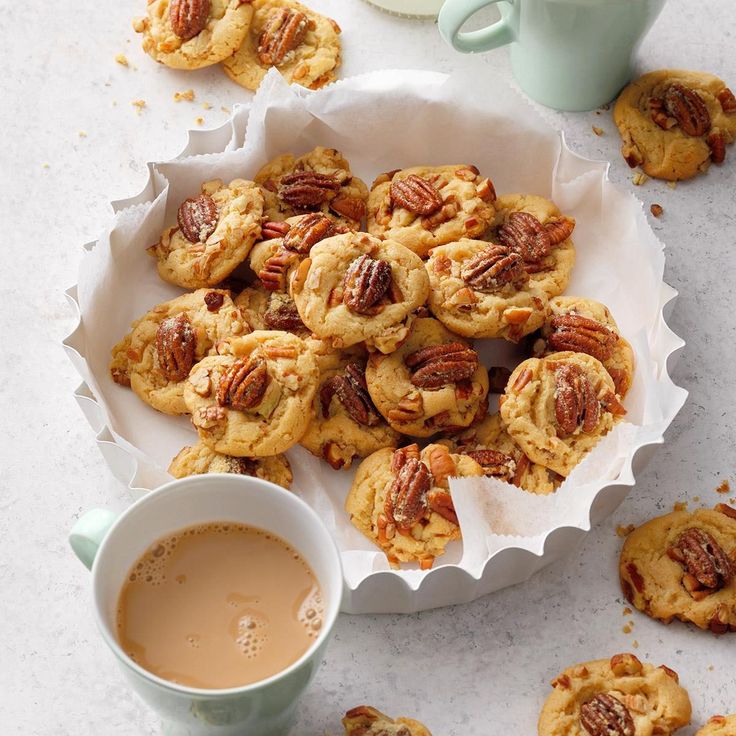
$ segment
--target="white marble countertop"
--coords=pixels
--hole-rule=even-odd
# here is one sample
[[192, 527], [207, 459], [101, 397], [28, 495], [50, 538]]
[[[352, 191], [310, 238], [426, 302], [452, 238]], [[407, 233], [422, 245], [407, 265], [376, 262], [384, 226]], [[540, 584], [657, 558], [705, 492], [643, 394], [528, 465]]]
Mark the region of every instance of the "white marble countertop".
[[[6, 235], [2, 284], [2, 353], [0, 479], [0, 720], [2, 736], [129, 736], [159, 733], [156, 718], [125, 686], [93, 624], [88, 575], [66, 546], [66, 534], [78, 513], [93, 506], [126, 507], [127, 491], [112, 478], [71, 395], [79, 380], [59, 344], [74, 322], [61, 291], [75, 282], [81, 244], [97, 235], [110, 215], [108, 201], [136, 193], [146, 181], [146, 161], [174, 156], [185, 144], [185, 132], [201, 116], [208, 127], [226, 120], [223, 109], [251, 95], [230, 82], [217, 67], [189, 74], [159, 67], [141, 52], [129, 19], [143, 11], [143, 0], [71, 7], [69, 3], [1, 3], [4, 29], [1, 122], [2, 197]], [[652, 226], [667, 245], [666, 280], [681, 292], [670, 324], [689, 343], [672, 374], [692, 394], [629, 497], [610, 519], [594, 529], [576, 552], [521, 585], [464, 606], [411, 616], [341, 617], [326, 662], [300, 708], [295, 735], [338, 734], [340, 717], [347, 708], [363, 702], [424, 720], [436, 736], [498, 736], [532, 733], [551, 679], [567, 664], [628, 650], [678, 671], [693, 700], [695, 726], [714, 713], [736, 710], [734, 643], [675, 623], [667, 628], [638, 614], [625, 618], [616, 573], [619, 524], [639, 523], [683, 500], [712, 505], [721, 479], [735, 480], [733, 456], [736, 332], [731, 279], [723, 277], [734, 268], [736, 152], [729, 150], [727, 164], [675, 189], [651, 180], [634, 192], [647, 205], [659, 201], [665, 212]], [[425, 68], [474, 74], [482, 95], [483, 73], [492, 69], [510, 77], [507, 51], [466, 58], [445, 47], [431, 22], [397, 20], [357, 0], [310, 0], [313, 7], [337, 18], [344, 29], [344, 76], [384, 67]], [[639, 68], [681, 67], [713, 71], [736, 86], [736, 58], [733, 53], [736, 5], [715, 0], [670, 0], [639, 54]], [[619, 141], [608, 113], [561, 114], [545, 111], [581, 155], [611, 160], [611, 179], [631, 189], [631, 172], [618, 154]], [[193, 87], [196, 101], [175, 103], [173, 93]], [[128, 69], [114, 62], [117, 53], [128, 55]], [[130, 103], [138, 98], [147, 101], [141, 115]], [[606, 134], [596, 138], [590, 126], [602, 127]], [[628, 620], [635, 622], [630, 634], [622, 630]]]

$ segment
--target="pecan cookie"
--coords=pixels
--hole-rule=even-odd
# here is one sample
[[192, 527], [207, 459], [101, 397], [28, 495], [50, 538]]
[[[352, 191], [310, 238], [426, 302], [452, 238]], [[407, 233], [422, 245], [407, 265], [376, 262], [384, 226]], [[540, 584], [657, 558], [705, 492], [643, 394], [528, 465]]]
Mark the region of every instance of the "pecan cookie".
[[231, 274], [234, 269], [245, 260], [252, 246], [260, 236], [263, 199], [260, 188], [252, 182], [236, 178], [226, 186], [220, 179], [203, 183], [200, 196], [185, 200], [178, 209], [177, 218], [178, 224], [166, 229], [157, 243], [148, 249], [150, 254], [157, 259], [159, 274], [164, 281], [189, 289], [216, 285]]
[[488, 373], [480, 363], [477, 352], [465, 341], [450, 332], [439, 322], [431, 318], [417, 318], [408, 337], [397, 350], [389, 355], [371, 354], [366, 371], [368, 389], [375, 405], [393, 429], [403, 434], [418, 437], [428, 437], [440, 431], [447, 431], [468, 426], [487, 413]]
[[622, 588], [627, 599], [638, 609], [651, 617], [668, 623], [675, 617], [720, 634], [736, 630], [736, 509], [720, 503], [713, 509], [699, 509], [693, 512], [677, 511], [654, 519], [637, 528], [627, 537], [622, 549], [619, 568]]
[[725, 158], [727, 144], [732, 143], [736, 134], [736, 98], [722, 80], [711, 74], [681, 70], [660, 70], [643, 75], [623, 90], [614, 107], [613, 116], [622, 138], [622, 155], [631, 167], [640, 166], [648, 176], [673, 181], [687, 179], [707, 170], [711, 163], [721, 163]]
[[195, 69], [215, 64], [229, 57], [241, 44], [246, 37], [254, 12], [250, 4], [241, 0], [149, 0], [146, 16], [134, 20], [133, 27], [136, 32], [143, 34], [143, 49], [155, 60], [169, 67], [181, 69]]
[[299, 214], [310, 212], [320, 212], [331, 215], [338, 223], [350, 229], [358, 229], [365, 214], [368, 191], [364, 182], [352, 174], [348, 162], [337, 149], [317, 148], [299, 157], [288, 154], [281, 155], [262, 167], [254, 179], [261, 186], [265, 200], [264, 214], [269, 221], [282, 221]]
[[241, 291], [234, 300], [235, 305], [239, 308], [243, 317], [252, 330], [280, 330], [292, 333], [303, 338], [309, 337], [311, 333], [302, 322], [293, 300], [287, 292], [269, 291], [257, 284]]
[[711, 717], [705, 726], [696, 733], [695, 736], [732, 736], [736, 735], [736, 714], [726, 716], [716, 715]]
[[610, 660], [602, 659], [571, 666], [551, 682], [554, 689], [545, 702], [538, 723], [538, 736], [668, 736], [691, 721], [691, 704], [687, 691], [679, 685], [679, 678], [674, 671], [663, 665], [659, 667], [640, 662], [634, 654], [615, 654]]
[[370, 706], [362, 705], [348, 711], [342, 721], [345, 731], [345, 736], [431, 736], [430, 732], [424, 725], [413, 719], [400, 717], [401, 718], [393, 719]]
[[448, 543], [462, 537], [449, 489], [448, 477], [481, 476], [483, 469], [469, 456], [453, 454], [444, 445], [430, 444], [422, 450], [415, 444], [395, 450], [385, 448], [373, 453], [361, 463], [345, 502], [345, 507], [355, 527], [384, 551], [392, 567], [398, 567], [400, 562], [418, 562], [423, 570], [431, 568], [435, 558], [443, 554]]
[[226, 353], [204, 358], [191, 372], [185, 385], [184, 398], [202, 443], [216, 452], [239, 457], [257, 457], [275, 455], [285, 451], [300, 440], [311, 418], [311, 405], [317, 386], [318, 375], [315, 357], [305, 342], [296, 336], [281, 331], [256, 331], [242, 338], [231, 339], [219, 350]]
[[517, 486], [527, 491], [543, 495], [553, 493], [564, 479], [552, 470], [531, 461], [507, 432], [499, 414], [488, 416], [476, 426], [472, 426], [453, 439], [441, 441], [454, 452], [467, 455], [480, 464], [486, 477], [494, 477]]
[[188, 412], [183, 396], [185, 383], [191, 368], [204, 357], [215, 352], [217, 341], [250, 331], [226, 290], [201, 289], [158, 305], [132, 324], [132, 331], [113, 347], [110, 369], [113, 380], [120, 385], [128, 386], [144, 401], [159, 411], [169, 414], [184, 414]]
[[505, 338], [516, 342], [542, 325], [546, 317], [548, 297], [544, 291], [531, 283], [522, 256], [508, 247], [477, 240], [463, 239], [457, 242], [434, 248], [426, 265], [430, 282], [429, 306], [433, 314], [449, 328], [458, 334], [468, 337]]
[[521, 256], [528, 276], [527, 289], [541, 290], [550, 298], [559, 295], [566, 289], [575, 260], [575, 248], [570, 237], [575, 227], [575, 220], [562, 214], [554, 203], [542, 197], [526, 194], [513, 194], [499, 197], [496, 202], [496, 215], [493, 228], [487, 235], [494, 243], [504, 246]]
[[509, 434], [531, 460], [567, 477], [572, 470], [626, 412], [616, 396], [614, 382], [598, 359], [586, 354], [574, 352], [558, 352], [541, 359], [531, 358], [521, 363], [512, 373], [505, 392], [500, 401], [500, 413]]
[[619, 329], [608, 308], [600, 303], [586, 298], [571, 296], [560, 296], [549, 300], [549, 315], [542, 328], [540, 337], [533, 345], [535, 355], [541, 357], [556, 351], [574, 351], [586, 353], [598, 359], [605, 367], [613, 379], [617, 394], [623, 399], [632, 384], [634, 369], [634, 355], [631, 346], [621, 335]]
[[330, 341], [334, 347], [343, 348], [364, 341], [369, 348], [389, 353], [407, 337], [414, 316], [413, 312], [426, 301], [429, 290], [428, 276], [419, 257], [399, 243], [389, 240], [382, 241], [365, 233], [349, 232], [328, 238], [313, 247], [308, 258], [302, 262], [291, 280], [291, 292], [303, 322], [318, 338]]
[[346, 351], [333, 350], [327, 343], [312, 339], [309, 343], [316, 355], [319, 372], [319, 388], [313, 401], [313, 418], [300, 441], [301, 445], [318, 457], [324, 458], [334, 469], [349, 468], [354, 458], [367, 456], [379, 449], [387, 447], [394, 448], [399, 444], [400, 435], [390, 427], [375, 407], [367, 389], [365, 374], [367, 356], [364, 350], [358, 346]]
[[432, 167], [422, 166], [383, 174], [374, 181], [368, 200], [367, 230], [378, 237], [396, 240], [425, 258], [431, 248], [456, 241], [463, 237], [473, 238], [482, 234], [493, 220], [496, 194], [490, 179], [481, 176], [476, 167], [462, 164]]
[[265, 457], [236, 457], [217, 453], [199, 442], [193, 446], [184, 447], [172, 461], [168, 469], [169, 473], [176, 478], [181, 478], [192, 475], [212, 473], [223, 473], [247, 475], [271, 482], [283, 487], [289, 490], [293, 477], [291, 468], [286, 457], [283, 454]]

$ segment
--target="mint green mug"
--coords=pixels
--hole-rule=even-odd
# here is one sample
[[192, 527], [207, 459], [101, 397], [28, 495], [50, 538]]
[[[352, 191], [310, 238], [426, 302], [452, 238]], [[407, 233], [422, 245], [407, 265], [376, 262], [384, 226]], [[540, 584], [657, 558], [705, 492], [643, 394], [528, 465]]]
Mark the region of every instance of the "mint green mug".
[[[666, 0], [445, 0], [438, 19], [440, 33], [447, 42], [462, 53], [477, 53], [509, 44], [513, 73], [521, 88], [536, 101], [553, 108], [569, 111], [591, 110], [611, 101], [631, 78], [633, 55], [661, 11]], [[497, 2], [502, 18], [487, 28], [462, 33], [461, 28], [475, 12]]]

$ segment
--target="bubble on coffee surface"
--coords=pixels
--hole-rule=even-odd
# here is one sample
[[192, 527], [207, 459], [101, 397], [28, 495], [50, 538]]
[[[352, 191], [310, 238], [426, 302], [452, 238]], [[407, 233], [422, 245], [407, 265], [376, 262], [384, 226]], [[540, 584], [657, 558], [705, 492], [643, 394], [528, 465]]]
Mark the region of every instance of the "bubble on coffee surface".
[[311, 587], [298, 609], [297, 618], [304, 627], [307, 633], [310, 638], [317, 638], [322, 628], [324, 612], [324, 606], [320, 589], [317, 585]]
[[143, 583], [155, 586], [161, 585], [166, 579], [165, 571], [169, 559], [179, 543], [180, 534], [174, 534], [153, 544], [143, 555], [128, 576], [128, 581]]
[[243, 654], [249, 658], [255, 658], [260, 654], [268, 640], [268, 633], [269, 623], [268, 619], [264, 614], [253, 609], [247, 609], [240, 612], [235, 621], [235, 642]]

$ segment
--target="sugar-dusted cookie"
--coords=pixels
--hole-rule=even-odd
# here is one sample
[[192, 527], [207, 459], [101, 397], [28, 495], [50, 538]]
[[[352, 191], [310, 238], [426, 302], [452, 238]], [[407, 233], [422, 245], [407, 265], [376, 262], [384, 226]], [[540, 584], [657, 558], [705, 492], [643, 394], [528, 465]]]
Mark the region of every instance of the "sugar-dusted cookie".
[[368, 231], [378, 237], [396, 240], [424, 258], [431, 248], [456, 241], [464, 237], [472, 238], [481, 235], [493, 220], [495, 193], [491, 180], [481, 176], [476, 167], [463, 164], [442, 166], [421, 166], [382, 174], [374, 181], [368, 200]]
[[383, 241], [366, 233], [347, 232], [324, 240], [311, 248], [309, 257], [302, 262], [291, 280], [291, 292], [303, 322], [319, 338], [331, 341], [334, 347], [347, 347], [364, 341], [369, 348], [388, 353], [407, 337], [414, 316], [412, 312], [425, 303], [429, 290], [429, 279], [420, 259], [409, 249], [392, 240]]
[[246, 37], [254, 11], [250, 4], [241, 0], [149, 0], [146, 16], [134, 20], [133, 25], [135, 31], [143, 34], [143, 50], [156, 60], [167, 66], [180, 69], [195, 69], [211, 65], [228, 58], [241, 44]]
[[454, 438], [441, 441], [450, 447], [452, 452], [468, 455], [482, 466], [485, 476], [494, 477], [517, 486], [527, 491], [539, 494], [553, 493], [564, 479], [552, 470], [531, 461], [506, 431], [499, 414], [494, 414], [486, 417], [482, 422], [469, 428]]
[[622, 138], [622, 155], [631, 167], [639, 166], [650, 176], [673, 181], [687, 179], [707, 170], [711, 163], [722, 163], [726, 154], [726, 145], [733, 142], [736, 131], [736, 98], [722, 80], [709, 73], [666, 69], [648, 73], [633, 82], [622, 91], [614, 107], [613, 116]]
[[341, 61], [340, 27], [333, 19], [323, 16], [293, 0], [252, 0], [251, 4], [254, 14], [249, 31], [239, 49], [223, 62], [224, 71], [233, 81], [250, 90], [256, 90], [270, 68], [275, 67], [289, 83], [296, 83], [311, 89], [317, 89], [335, 80], [337, 68]]
[[184, 447], [171, 462], [168, 472], [176, 478], [182, 478], [187, 476], [211, 473], [225, 473], [247, 475], [272, 482], [289, 490], [293, 477], [287, 457], [281, 454], [267, 457], [237, 457], [217, 453], [204, 445], [199, 443], [193, 446]]
[[299, 158], [289, 154], [280, 155], [262, 167], [256, 175], [255, 180], [262, 188], [266, 204], [264, 213], [269, 221], [281, 221], [306, 212], [320, 212], [331, 215], [340, 224], [350, 229], [358, 229], [365, 215], [368, 190], [363, 181], [353, 175], [348, 162], [338, 150], [317, 147]]
[[444, 445], [430, 444], [422, 450], [415, 444], [395, 450], [388, 448], [376, 451], [361, 463], [346, 499], [345, 507], [355, 527], [383, 550], [392, 566], [397, 568], [400, 562], [418, 562], [423, 569], [431, 568], [435, 558], [443, 554], [448, 543], [462, 537], [450, 494], [448, 477], [481, 476], [483, 469], [468, 456], [453, 454]]
[[231, 339], [220, 350], [221, 354], [205, 358], [191, 372], [185, 385], [184, 398], [202, 443], [219, 453], [241, 457], [259, 457], [279, 454], [298, 442], [306, 429], [311, 418], [311, 406], [317, 386], [318, 374], [315, 357], [305, 341], [289, 333], [277, 331], [256, 331], [244, 337]]
[[428, 437], [440, 431], [449, 431], [468, 426], [487, 413], [488, 373], [480, 363], [477, 352], [464, 340], [451, 333], [437, 320], [430, 318], [418, 318], [414, 323], [407, 339], [390, 355], [371, 354], [366, 371], [368, 390], [379, 411], [396, 431], [416, 437]]
[[345, 731], [345, 736], [431, 736], [430, 732], [424, 725], [413, 719], [401, 717], [393, 719], [370, 706], [362, 705], [348, 711], [342, 721]]
[[650, 520], [629, 534], [622, 548], [619, 567], [622, 587], [626, 597], [635, 607], [653, 618], [669, 623], [675, 617], [720, 634], [736, 630], [736, 509], [721, 503], [715, 509], [699, 509], [693, 512], [678, 511]]
[[726, 716], [716, 715], [711, 717], [703, 728], [698, 731], [695, 736], [736, 736], [736, 714]]
[[499, 197], [496, 202], [496, 215], [492, 229], [487, 235], [493, 242], [504, 246], [521, 255], [529, 278], [527, 290], [536, 289], [543, 291], [550, 298], [559, 295], [566, 289], [575, 260], [575, 250], [571, 237], [576, 220], [561, 213], [554, 203], [542, 197], [528, 194], [512, 194]]
[[249, 328], [226, 290], [201, 289], [156, 306], [133, 324], [131, 332], [113, 347], [110, 369], [113, 380], [120, 385], [128, 386], [144, 401], [159, 411], [169, 414], [184, 414], [188, 412], [183, 396], [185, 382], [193, 365], [214, 351], [218, 342], [232, 336], [248, 332]]
[[269, 291], [257, 284], [243, 290], [235, 297], [234, 302], [239, 309], [244, 319], [252, 330], [281, 330], [295, 334], [303, 338], [311, 336], [311, 332], [302, 322], [293, 299], [287, 292], [275, 291]]
[[554, 689], [545, 702], [538, 723], [538, 736], [668, 736], [691, 721], [691, 704], [687, 691], [679, 685], [679, 679], [676, 673], [664, 665], [657, 667], [640, 661], [632, 654], [616, 654], [610, 659], [595, 660], [569, 667], [551, 682]]
[[625, 411], [616, 396], [614, 382], [598, 359], [586, 354], [575, 352], [558, 352], [541, 359], [531, 358], [521, 363], [512, 373], [505, 392], [500, 401], [500, 413], [509, 434], [531, 460], [566, 477], [603, 436], [609, 432]]
[[478, 240], [462, 239], [456, 242], [434, 248], [426, 264], [431, 286], [429, 304], [433, 314], [449, 328], [458, 334], [468, 337], [501, 337], [516, 341], [539, 328], [547, 316], [548, 294], [531, 282], [521, 255], [505, 246]]
[[549, 314], [541, 330], [540, 337], [534, 344], [534, 355], [541, 356], [558, 351], [574, 351], [586, 353], [598, 359], [604, 365], [614, 381], [617, 394], [622, 398], [626, 395], [632, 383], [634, 371], [634, 354], [630, 344], [621, 335], [619, 329], [609, 309], [601, 303], [581, 297], [569, 296], [558, 296], [549, 301]]
[[331, 348], [328, 343], [311, 339], [308, 344], [314, 349], [319, 370], [319, 388], [313, 401], [313, 418], [299, 443], [313, 454], [324, 459], [335, 469], [349, 468], [354, 458], [367, 456], [379, 449], [387, 447], [395, 448], [399, 443], [400, 435], [390, 427], [375, 407], [366, 387], [365, 371], [367, 356], [364, 349], [358, 346], [343, 351]]
[[157, 259], [159, 276], [167, 282], [190, 289], [216, 285], [229, 276], [234, 269], [246, 259], [251, 248], [261, 233], [261, 219], [263, 212], [263, 196], [259, 187], [251, 181], [236, 179], [226, 185], [220, 179], [203, 183], [200, 196], [187, 199], [180, 205], [177, 215], [178, 224], [166, 229], [157, 243], [148, 249], [150, 254]]

